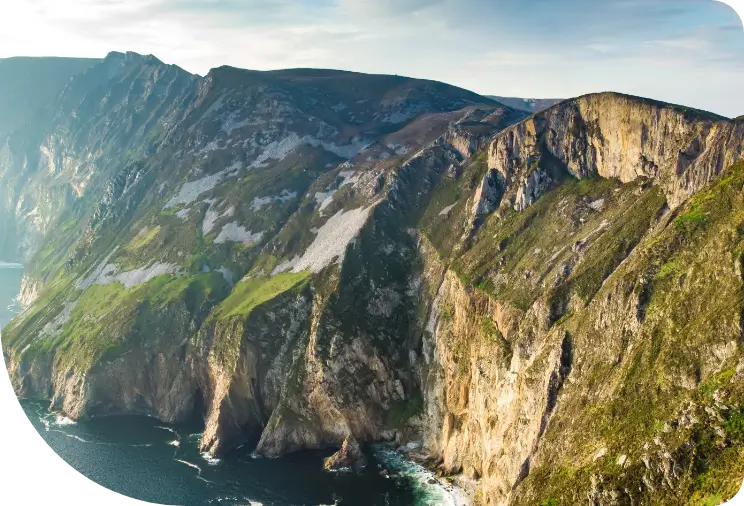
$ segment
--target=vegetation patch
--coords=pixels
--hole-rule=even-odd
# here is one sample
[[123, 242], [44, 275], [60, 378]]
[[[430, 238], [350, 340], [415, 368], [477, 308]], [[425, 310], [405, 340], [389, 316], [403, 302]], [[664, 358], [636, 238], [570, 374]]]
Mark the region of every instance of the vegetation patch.
[[249, 278], [242, 281], [235, 287], [230, 295], [220, 306], [217, 311], [217, 318], [223, 319], [235, 316], [247, 317], [254, 308], [290, 290], [300, 288], [309, 278], [311, 274], [307, 271], [299, 272], [285, 272], [272, 277], [256, 278]]
[[[545, 292], [563, 294], [561, 299], [567, 304], [573, 292], [586, 302], [592, 299], [604, 282], [637, 246], [659, 214], [665, 203], [662, 191], [654, 186], [638, 195], [640, 184], [623, 185], [617, 181], [605, 179], [567, 179], [522, 212], [503, 209], [492, 214], [475, 237], [471, 248], [453, 262], [453, 267], [466, 285], [476, 286], [497, 299], [507, 301], [525, 311]], [[554, 317], [560, 318], [568, 308], [564, 306]]]
[[732, 367], [731, 369], [727, 369], [715, 375], [706, 381], [700, 384], [699, 391], [705, 396], [711, 396], [717, 390], [727, 385], [737, 372]]
[[417, 392], [405, 400], [401, 400], [391, 403], [390, 408], [385, 417], [385, 425], [388, 427], [402, 430], [411, 418], [423, 412], [424, 406], [423, 397], [420, 392]]
[[136, 250], [148, 244], [157, 236], [161, 229], [159, 225], [153, 228], [147, 228], [143, 229], [140, 233], [131, 240], [128, 246], [128, 250]]
[[503, 335], [491, 318], [487, 317], [482, 317], [483, 324], [482, 324], [484, 333], [489, 340], [497, 345], [501, 348], [504, 360], [504, 363], [506, 367], [510, 364], [513, 356], [513, 350], [512, 345]]

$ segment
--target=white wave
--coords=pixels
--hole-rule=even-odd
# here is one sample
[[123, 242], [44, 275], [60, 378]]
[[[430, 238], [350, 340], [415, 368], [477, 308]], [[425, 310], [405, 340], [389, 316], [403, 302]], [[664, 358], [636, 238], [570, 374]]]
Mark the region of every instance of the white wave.
[[201, 468], [197, 465], [183, 460], [175, 459], [175, 461], [186, 465], [201, 472]]
[[167, 443], [167, 444], [171, 446], [178, 447], [180, 446], [180, 442], [181, 441], [175, 440]]
[[338, 474], [341, 474], [350, 473], [353, 471], [351, 467], [337, 467], [339, 468], [335, 468], [327, 470], [327, 472]]
[[216, 458], [211, 455], [207, 452], [203, 452], [202, 454], [201, 452], [201, 457], [211, 466], [215, 466], [221, 463], [221, 459]]
[[384, 465], [404, 477], [412, 481], [414, 487], [415, 505], [420, 506], [468, 506], [472, 503], [465, 492], [457, 486], [452, 486], [437, 478], [435, 474], [424, 467], [407, 459], [398, 452], [391, 450], [375, 449], [375, 455]]
[[0, 261], [0, 269], [23, 269], [24, 267], [22, 264], [18, 263], [8, 262], [4, 262]]
[[58, 414], [55, 419], [54, 424], [54, 425], [59, 426], [64, 426], [75, 425], [78, 423], [62, 415]]
[[213, 482], [202, 477], [202, 468], [197, 465], [190, 462], [184, 461], [185, 460], [174, 459], [174, 461], [184, 464], [192, 468], [197, 470], [197, 474], [196, 478], [207, 483], [213, 484], [215, 482]]
[[174, 434], [178, 434], [177, 433], [174, 429], [167, 427], [160, 426], [156, 426], [155, 428], [163, 430], [170, 432]]
[[230, 500], [231, 501], [235, 501], [239, 499], [236, 497], [230, 496], [226, 496], [224, 497], [216, 497], [213, 502], [215, 501], [219, 503], [222, 502]]
[[264, 506], [262, 502], [256, 501], [249, 498], [244, 497], [240, 498], [236, 496], [226, 496], [222, 497], [218, 497], [214, 500], [218, 503], [228, 502], [238, 504], [236, 501], [246, 501], [245, 505], [241, 502], [240, 504], [241, 506]]
[[88, 443], [90, 442], [78, 436], [71, 434], [62, 432], [63, 431], [57, 431], [62, 433], [68, 437], [72, 438], [84, 443]]

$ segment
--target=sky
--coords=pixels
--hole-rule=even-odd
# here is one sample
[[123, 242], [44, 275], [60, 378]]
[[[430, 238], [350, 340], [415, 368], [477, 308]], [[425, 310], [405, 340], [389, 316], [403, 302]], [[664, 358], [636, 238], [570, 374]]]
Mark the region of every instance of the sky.
[[78, 56], [103, 57], [111, 50], [147, 53], [201, 75], [222, 64], [260, 70], [301, 67], [329, 68], [401, 75], [438, 80], [485, 94], [539, 98], [565, 98], [598, 91], [618, 91], [696, 107], [732, 117], [744, 114], [744, 32], [741, 20], [730, 6], [710, 0], [0, 0], [0, 56]]

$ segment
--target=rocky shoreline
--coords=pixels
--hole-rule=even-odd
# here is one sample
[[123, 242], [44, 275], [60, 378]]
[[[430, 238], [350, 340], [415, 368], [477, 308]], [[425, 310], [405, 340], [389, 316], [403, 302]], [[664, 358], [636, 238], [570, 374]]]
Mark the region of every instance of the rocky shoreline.
[[[386, 478], [404, 477], [415, 481], [419, 487], [416, 506], [428, 504], [439, 506], [469, 506], [473, 503], [478, 483], [461, 475], [446, 476], [440, 465], [441, 461], [424, 450], [422, 440], [412, 440], [405, 442], [395, 442], [397, 431], [387, 431], [393, 434], [386, 442], [371, 444], [364, 450], [354, 438], [347, 438], [339, 451], [324, 460], [324, 469], [329, 472], [360, 472], [369, 465], [368, 453], [374, 456], [379, 473]], [[427, 493], [435, 497], [427, 497]]]
[[376, 445], [372, 445], [371, 450], [380, 463], [381, 467], [381, 473], [386, 476], [391, 476], [390, 471], [415, 479], [421, 486], [421, 495], [429, 493], [431, 497], [422, 496], [417, 498], [417, 504], [428, 504], [440, 506], [470, 506], [473, 502], [477, 485], [461, 476], [453, 477], [444, 477], [441, 472], [432, 463], [436, 461], [430, 456], [420, 451], [420, 445], [415, 445], [418, 449], [413, 449], [407, 445], [400, 446], [390, 443], [384, 443]]

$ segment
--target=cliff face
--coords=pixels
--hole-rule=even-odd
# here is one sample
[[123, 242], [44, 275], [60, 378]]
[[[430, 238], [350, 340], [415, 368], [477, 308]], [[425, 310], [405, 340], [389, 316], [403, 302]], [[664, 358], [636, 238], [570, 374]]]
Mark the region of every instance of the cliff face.
[[588, 96], [564, 102], [531, 118], [498, 137], [489, 149], [489, 166], [499, 171], [507, 181], [523, 182], [524, 190], [520, 196], [512, 197], [513, 203], [519, 210], [537, 199], [549, 185], [539, 182], [550, 178], [547, 172], [556, 165], [578, 178], [593, 177], [616, 178], [627, 184], [642, 177], [654, 180], [663, 188], [671, 207], [676, 207], [705, 185], [716, 175], [733, 164], [742, 154], [742, 125], [711, 114], [610, 93]]
[[[140, 413], [177, 423], [197, 413], [204, 418], [203, 450], [219, 455], [246, 441], [266, 456], [325, 447], [343, 448], [331, 464], [348, 460], [361, 443], [381, 440], [420, 441], [425, 458], [442, 473], [478, 481], [477, 501], [484, 504], [613, 504], [688, 503], [732, 494], [740, 482], [741, 415], [742, 215], [742, 124], [696, 111], [608, 93], [572, 99], [531, 117], [468, 92], [437, 83], [395, 77], [312, 70], [254, 72], [222, 67], [199, 79], [149, 57], [113, 55], [69, 83], [57, 107], [70, 137], [42, 135], [16, 147], [0, 168], [42, 192], [58, 172], [71, 185], [77, 171], [87, 170], [89, 183], [61, 205], [60, 221], [40, 207], [40, 220], [54, 225], [40, 230], [23, 289], [25, 311], [3, 331], [4, 354], [17, 394], [45, 398], [74, 419], [113, 413]], [[44, 171], [29, 176], [16, 161], [36, 155]], [[75, 129], [71, 119], [85, 111], [89, 118]]]
[[[116, 180], [115, 176], [131, 170], [127, 165], [151, 153], [163, 132], [181, 117], [184, 104], [196, 90], [196, 79], [178, 67], [164, 65], [154, 58], [133, 54], [111, 53], [105, 60], [42, 60], [33, 65], [33, 72], [22, 67], [12, 74], [45, 73], [68, 76], [66, 82], [59, 78], [46, 80], [50, 89], [36, 90], [31, 86], [23, 91], [31, 97], [12, 104], [19, 119], [0, 131], [0, 228], [0, 239], [5, 257], [29, 260], [39, 250], [42, 240], [56, 228], [63, 228], [68, 232], [80, 232], [74, 226], [84, 220], [84, 207], [91, 205], [89, 201], [102, 199], [106, 181]], [[59, 92], [53, 93], [55, 83], [60, 85]]]
[[99, 60], [76, 58], [37, 58], [17, 57], [0, 59], [0, 73], [3, 77], [0, 87], [0, 109], [4, 112], [0, 121], [0, 135], [5, 135], [42, 116], [53, 114], [58, 96], [71, 79], [93, 66]]
[[[637, 173], [625, 154], [609, 166], [598, 163], [610, 155], [585, 156], [587, 143], [573, 154], [550, 140], [560, 125], [546, 126], [565, 110], [594, 111], [608, 100], [632, 101], [621, 96], [582, 97], [574, 107], [564, 104], [534, 117], [497, 134], [485, 156], [463, 168], [460, 180], [446, 181], [435, 191], [423, 222], [422, 257], [426, 259], [428, 278], [438, 285], [424, 330], [425, 364], [421, 367], [425, 406], [421, 424], [425, 447], [444, 473], [463, 473], [480, 481], [479, 500], [485, 504], [689, 504], [733, 495], [739, 488], [736, 459], [742, 442], [737, 427], [741, 410], [740, 343], [742, 314], [740, 252], [741, 161], [715, 175], [718, 160], [737, 161], [741, 138], [736, 125], [723, 119], [712, 125], [689, 120], [686, 131], [719, 132], [711, 138], [718, 142], [679, 172], [680, 146], [664, 146], [658, 153], [674, 153], [672, 167], [661, 162], [653, 172]], [[627, 129], [622, 153], [640, 152], [644, 144], [661, 145], [668, 136], [656, 138]], [[640, 131], [663, 115], [660, 110], [638, 122]], [[573, 140], [592, 138], [590, 133], [573, 127]], [[691, 199], [675, 202], [681, 191], [695, 192]], [[612, 152], [609, 140], [596, 153]], [[453, 232], [466, 242], [454, 243], [448, 235]], [[617, 117], [619, 104], [606, 108]]]

